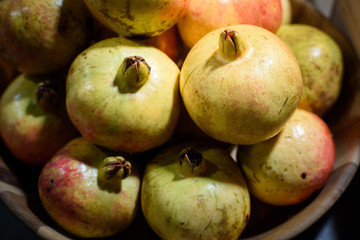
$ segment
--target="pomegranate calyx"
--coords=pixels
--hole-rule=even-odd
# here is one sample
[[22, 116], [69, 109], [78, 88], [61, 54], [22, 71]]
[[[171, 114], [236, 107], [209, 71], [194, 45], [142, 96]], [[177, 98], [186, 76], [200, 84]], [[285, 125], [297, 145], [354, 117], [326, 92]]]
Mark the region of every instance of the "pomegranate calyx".
[[226, 29], [220, 34], [219, 41], [219, 49], [223, 56], [228, 59], [233, 59], [238, 57], [243, 53], [245, 49], [245, 45], [243, 41], [240, 37], [239, 33], [233, 30]]
[[37, 86], [35, 100], [38, 106], [44, 110], [47, 111], [51, 111], [55, 110], [59, 102], [59, 98], [57, 90], [54, 84], [49, 80], [47, 80], [40, 82]]
[[98, 169], [98, 179], [99, 185], [103, 188], [112, 189], [116, 189], [120, 186], [119, 185], [120, 182], [131, 174], [131, 163], [121, 156], [114, 156], [116, 157], [111, 156], [104, 159], [104, 160]]
[[139, 56], [130, 56], [125, 58], [118, 71], [116, 78], [119, 89], [122, 92], [131, 92], [131, 93], [135, 92], [149, 79], [150, 73], [151, 68], [145, 60], [145, 59]]
[[188, 147], [183, 149], [180, 153], [178, 158], [179, 164], [180, 173], [185, 176], [195, 176], [201, 174], [205, 169], [205, 162], [202, 154], [194, 148], [190, 147]]

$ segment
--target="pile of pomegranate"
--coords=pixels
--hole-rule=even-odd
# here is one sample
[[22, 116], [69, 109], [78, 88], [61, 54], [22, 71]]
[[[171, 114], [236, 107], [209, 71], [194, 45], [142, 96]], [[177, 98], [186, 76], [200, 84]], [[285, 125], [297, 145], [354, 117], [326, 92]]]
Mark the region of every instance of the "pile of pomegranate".
[[334, 166], [335, 150], [331, 132], [322, 117], [330, 110], [338, 98], [342, 86], [343, 64], [342, 53], [336, 42], [326, 33], [316, 27], [291, 22], [291, 2], [287, 0], [163, 0], [159, 1], [37, 0], [18, 1], [0, 0], [0, 134], [6, 146], [18, 161], [41, 168], [38, 180], [38, 194], [44, 209], [55, 222], [72, 235], [85, 238], [107, 237], [119, 234], [131, 224], [140, 210], [155, 234], [162, 239], [239, 239], [251, 218], [253, 198], [273, 206], [290, 206], [303, 202], [324, 186]]

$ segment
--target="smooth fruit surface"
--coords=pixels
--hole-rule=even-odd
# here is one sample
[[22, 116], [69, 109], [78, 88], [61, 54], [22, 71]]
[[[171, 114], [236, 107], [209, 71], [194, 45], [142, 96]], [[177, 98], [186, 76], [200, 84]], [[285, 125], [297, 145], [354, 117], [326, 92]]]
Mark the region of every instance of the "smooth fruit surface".
[[[177, 124], [180, 108], [179, 101], [178, 82], [180, 71], [176, 64], [164, 53], [157, 48], [145, 45], [123, 38], [110, 38], [99, 42], [82, 52], [75, 60], [71, 66], [67, 78], [67, 87], [66, 104], [69, 117], [83, 136], [91, 142], [113, 150], [129, 152], [141, 152], [160, 145], [169, 139]], [[132, 58], [136, 59], [131, 63], [125, 62]]]
[[105, 179], [101, 179], [100, 171], [104, 160], [113, 154], [86, 141], [82, 136], [69, 142], [47, 162], [43, 168], [39, 177], [38, 186], [39, 195], [42, 203], [47, 212], [57, 224], [76, 236], [87, 238], [96, 238], [110, 236], [116, 234], [124, 229], [133, 221], [138, 207], [140, 183], [140, 178], [139, 173], [135, 164], [131, 161], [131, 174], [119, 182], [115, 182], [111, 185], [106, 186], [99, 184]]
[[190, 51], [186, 58], [182, 67], [180, 79], [180, 92], [186, 108], [194, 122], [207, 134], [218, 140], [234, 144], [254, 144], [265, 140], [277, 134], [282, 128], [296, 109], [300, 100], [302, 84], [300, 68], [295, 57], [287, 45], [274, 34], [262, 28], [251, 25], [235, 25], [212, 31], [200, 40]]
[[251, 146], [245, 146], [239, 147], [238, 160], [248, 180], [250, 193], [265, 202], [276, 205], [292, 205], [302, 202], [324, 186], [332, 170], [335, 157], [335, 152], [334, 143], [329, 129], [327, 125], [320, 117], [315, 114], [305, 110], [297, 109], [294, 114], [285, 127], [278, 135], [271, 139], [262, 143]]
[[341, 50], [339, 46], [332, 37], [323, 31], [313, 26], [302, 24], [290, 24], [281, 26], [277, 34], [291, 49], [298, 61], [301, 70], [303, 81], [303, 87], [302, 96], [299, 105], [300, 108], [313, 112], [321, 116], [325, 115], [332, 107], [338, 98], [340, 93], [342, 84], [344, 67], [343, 59]]
[[227, 152], [213, 145], [202, 142], [176, 144], [165, 149], [156, 156], [147, 164], [142, 182], [141, 199], [142, 210], [148, 223], [158, 236], [165, 239], [238, 239], [249, 219], [250, 213], [250, 198], [244, 178], [240, 170]]

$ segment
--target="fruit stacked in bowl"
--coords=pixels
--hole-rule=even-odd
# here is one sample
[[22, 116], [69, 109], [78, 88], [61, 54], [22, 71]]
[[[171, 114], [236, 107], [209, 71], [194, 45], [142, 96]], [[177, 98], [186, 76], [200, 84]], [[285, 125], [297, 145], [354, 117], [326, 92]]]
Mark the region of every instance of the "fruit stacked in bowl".
[[[356, 106], [358, 61], [344, 37], [311, 5], [303, 1], [258, 0], [254, 1], [107, 1], [29, 1], [18, 3], [3, 0], [0, 4], [0, 57], [5, 69], [1, 79], [4, 85], [0, 102], [0, 132], [6, 154], [2, 154], [6, 169], [22, 182], [25, 176], [18, 166], [27, 166], [35, 171], [28, 183], [36, 193], [32, 195], [43, 217], [36, 220], [38, 234], [47, 239], [52, 234], [73, 238], [134, 237], [152, 236], [163, 239], [232, 239], [268, 236], [273, 238], [294, 236], [310, 225], [329, 208], [340, 194], [324, 190], [340, 187], [340, 180], [350, 180], [357, 167], [357, 160], [344, 154], [344, 143], [358, 144], [359, 135], [352, 131], [357, 114], [350, 115]], [[322, 198], [333, 199], [297, 228], [289, 227], [302, 220]], [[347, 176], [334, 174], [341, 166], [349, 172]], [[304, 13], [317, 16], [307, 23]], [[42, 227], [51, 221], [51, 233]]]

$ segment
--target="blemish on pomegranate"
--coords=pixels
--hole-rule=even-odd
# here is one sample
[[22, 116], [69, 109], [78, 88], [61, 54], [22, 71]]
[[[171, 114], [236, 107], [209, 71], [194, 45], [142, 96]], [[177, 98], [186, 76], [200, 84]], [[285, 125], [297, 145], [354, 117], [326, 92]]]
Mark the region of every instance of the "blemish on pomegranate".
[[213, 219], [212, 217], [209, 222], [205, 228], [203, 229], [206, 230], [207, 230], [211, 223]]
[[306, 175], [307, 177], [306, 173], [302, 173], [301, 176], [302, 179], [306, 179]]
[[219, 225], [224, 226], [222, 225], [226, 225], [227, 221], [227, 216], [226, 216], [222, 218], [219, 224]]

